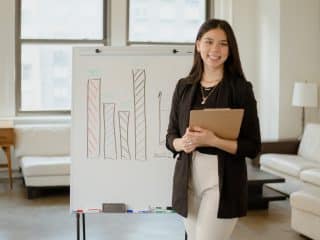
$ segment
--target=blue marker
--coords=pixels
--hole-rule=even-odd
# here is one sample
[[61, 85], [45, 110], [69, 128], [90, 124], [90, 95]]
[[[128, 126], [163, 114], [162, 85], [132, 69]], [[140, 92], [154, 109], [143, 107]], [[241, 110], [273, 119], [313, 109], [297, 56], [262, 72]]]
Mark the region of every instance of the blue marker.
[[135, 210], [129, 209], [125, 212], [130, 213], [149, 213], [152, 211], [148, 210]]
[[150, 213], [152, 211], [148, 210], [139, 210], [138, 213]]

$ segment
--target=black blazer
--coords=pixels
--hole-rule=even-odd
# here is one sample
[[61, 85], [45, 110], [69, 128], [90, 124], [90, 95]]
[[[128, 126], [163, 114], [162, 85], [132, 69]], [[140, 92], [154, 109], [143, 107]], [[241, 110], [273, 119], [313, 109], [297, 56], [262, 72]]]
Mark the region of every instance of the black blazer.
[[[218, 169], [220, 197], [218, 213], [218, 218], [229, 218], [240, 217], [246, 215], [247, 209], [247, 173], [245, 157], [254, 158], [259, 152], [261, 147], [261, 143], [259, 123], [256, 106], [256, 101], [252, 89], [251, 83], [242, 79], [238, 79], [225, 76], [221, 83], [217, 103], [217, 107], [241, 108], [245, 109], [243, 120], [239, 134], [237, 151], [234, 155], [218, 149]], [[188, 212], [187, 209], [187, 194], [188, 182], [190, 174], [190, 166], [192, 155], [184, 152], [176, 152], [173, 145], [173, 140], [183, 136], [189, 124], [189, 114], [197, 87], [197, 83], [188, 78], [183, 78], [177, 84], [173, 96], [168, 129], [166, 139], [166, 146], [172, 152], [174, 157], [178, 156], [175, 167], [173, 183], [172, 206], [180, 215], [187, 217]]]

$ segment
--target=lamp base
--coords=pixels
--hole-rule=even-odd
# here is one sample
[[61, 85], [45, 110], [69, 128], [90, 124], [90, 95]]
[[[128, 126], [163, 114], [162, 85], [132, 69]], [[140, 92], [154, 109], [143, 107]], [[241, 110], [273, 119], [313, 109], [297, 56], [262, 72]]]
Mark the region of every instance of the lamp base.
[[304, 132], [305, 122], [305, 107], [302, 107], [302, 120], [301, 135], [301, 139], [302, 137]]

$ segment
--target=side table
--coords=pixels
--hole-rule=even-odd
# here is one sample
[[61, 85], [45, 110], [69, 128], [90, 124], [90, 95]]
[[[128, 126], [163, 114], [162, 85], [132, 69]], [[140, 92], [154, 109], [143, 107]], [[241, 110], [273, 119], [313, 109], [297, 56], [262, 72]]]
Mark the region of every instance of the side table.
[[1, 147], [4, 151], [6, 156], [7, 162], [8, 163], [2, 164], [0, 164], [0, 168], [6, 168], [8, 169], [8, 173], [9, 179], [10, 189], [12, 189], [13, 185], [12, 173], [11, 158], [11, 153], [10, 149], [12, 145], [13, 146], [15, 141], [14, 132], [14, 127], [0, 126], [0, 149]]

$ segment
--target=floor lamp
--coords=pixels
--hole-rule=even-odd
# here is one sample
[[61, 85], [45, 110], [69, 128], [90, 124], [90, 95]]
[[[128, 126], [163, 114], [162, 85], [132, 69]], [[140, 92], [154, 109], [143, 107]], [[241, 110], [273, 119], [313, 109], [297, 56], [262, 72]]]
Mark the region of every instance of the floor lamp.
[[302, 107], [302, 134], [303, 134], [305, 123], [305, 107], [317, 107], [318, 105], [318, 88], [317, 84], [313, 83], [303, 82], [295, 82], [294, 87], [293, 93], [292, 104], [294, 106]]

